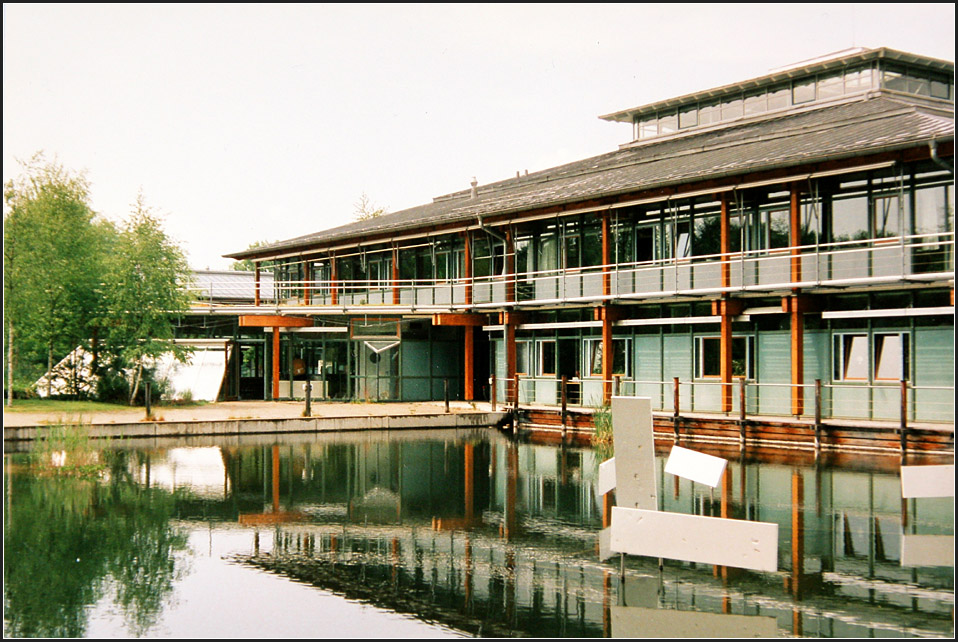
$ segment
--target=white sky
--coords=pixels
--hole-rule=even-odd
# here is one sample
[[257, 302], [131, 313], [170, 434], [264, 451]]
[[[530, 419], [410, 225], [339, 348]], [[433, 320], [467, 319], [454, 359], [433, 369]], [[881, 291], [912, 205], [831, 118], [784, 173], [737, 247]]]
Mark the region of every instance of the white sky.
[[866, 4], [724, 5], [707, 4], [363, 5], [33, 5], [3, 4], [3, 181], [21, 174], [19, 163], [38, 151], [90, 179], [93, 209], [113, 219], [124, 218], [141, 189], [148, 203], [164, 214], [167, 231], [182, 244], [195, 268], [226, 268], [222, 254], [243, 250], [253, 241], [285, 239], [350, 222], [363, 192], [375, 204], [397, 211], [467, 187], [473, 175], [482, 184], [615, 150], [632, 136], [628, 125], [598, 120], [600, 115], [765, 74], [773, 68], [855, 46], [887, 47], [954, 61], [955, 4]]

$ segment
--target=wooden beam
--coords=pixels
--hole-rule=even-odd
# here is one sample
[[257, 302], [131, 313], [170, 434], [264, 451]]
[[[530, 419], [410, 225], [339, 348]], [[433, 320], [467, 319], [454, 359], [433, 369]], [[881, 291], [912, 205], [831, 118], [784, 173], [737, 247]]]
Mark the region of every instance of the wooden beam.
[[280, 369], [280, 333], [278, 327], [273, 327], [272, 334], [272, 362], [271, 366], [272, 390], [272, 400], [276, 401], [279, 397]]
[[439, 326], [477, 327], [484, 326], [487, 322], [487, 316], [480, 314], [456, 313], [438, 313], [432, 315], [432, 326]]
[[464, 353], [464, 397], [466, 401], [471, 401], [475, 399], [474, 381], [475, 377], [475, 326], [466, 326], [464, 329], [465, 338]]
[[239, 327], [269, 327], [273, 328], [286, 327], [312, 327], [314, 324], [312, 318], [304, 317], [296, 317], [280, 315], [239, 315]]

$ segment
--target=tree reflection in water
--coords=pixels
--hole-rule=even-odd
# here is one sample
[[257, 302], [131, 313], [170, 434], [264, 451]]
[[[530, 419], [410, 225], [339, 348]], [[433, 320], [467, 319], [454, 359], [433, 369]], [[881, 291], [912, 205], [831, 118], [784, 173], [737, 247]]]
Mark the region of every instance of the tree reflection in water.
[[4, 520], [4, 557], [5, 637], [82, 637], [87, 629], [88, 607], [104, 597], [111, 597], [122, 613], [132, 635], [144, 635], [156, 622], [179, 574], [175, 553], [186, 549], [186, 534], [171, 524], [178, 500], [169, 491], [136, 485], [127, 472], [129, 452], [114, 452], [107, 480], [8, 472]]

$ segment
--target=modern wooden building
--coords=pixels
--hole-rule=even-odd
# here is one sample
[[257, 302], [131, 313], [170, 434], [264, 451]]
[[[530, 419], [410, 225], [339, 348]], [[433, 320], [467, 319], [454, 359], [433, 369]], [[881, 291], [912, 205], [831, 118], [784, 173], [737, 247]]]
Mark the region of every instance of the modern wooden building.
[[904, 398], [910, 420], [954, 423], [954, 63], [886, 49], [846, 51], [752, 79], [602, 116], [606, 121], [631, 124], [629, 141], [606, 154], [490, 184], [476, 183], [417, 207], [229, 255], [257, 264], [256, 283], [268, 270], [273, 280], [248, 303], [209, 304], [208, 315], [234, 315], [236, 339], [261, 345], [266, 397], [298, 397], [310, 379], [314, 398], [429, 400], [451, 398], [553, 405], [565, 389], [567, 403], [599, 407], [614, 393], [650, 396], [656, 409], [736, 414], [743, 399], [750, 413], [800, 417], [819, 412], [831, 417], [898, 420]]

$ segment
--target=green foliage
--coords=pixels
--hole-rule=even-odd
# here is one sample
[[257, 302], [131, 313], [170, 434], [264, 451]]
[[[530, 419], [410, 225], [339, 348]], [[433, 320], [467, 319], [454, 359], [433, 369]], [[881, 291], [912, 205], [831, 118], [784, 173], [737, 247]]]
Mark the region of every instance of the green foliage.
[[[229, 269], [233, 271], [247, 271], [251, 272], [255, 270], [257, 264], [251, 259], [243, 259], [235, 261], [231, 264]], [[246, 250], [253, 250], [273, 244], [276, 241], [258, 241], [251, 243]], [[260, 262], [261, 269], [267, 269], [273, 267], [274, 263], [273, 261]]]
[[155, 625], [181, 570], [175, 553], [187, 549], [187, 535], [171, 523], [176, 511], [175, 497], [164, 490], [137, 486], [128, 471], [142, 464], [125, 451], [100, 451], [100, 459], [109, 466], [109, 475], [99, 479], [63, 476], [25, 474], [21, 468], [9, 476], [4, 522], [4, 637], [83, 637], [87, 632], [88, 609], [109, 594], [123, 615], [132, 635], [143, 636]]
[[130, 394], [131, 404], [136, 397], [145, 369], [155, 359], [168, 352], [182, 360], [189, 352], [174, 342], [174, 318], [188, 310], [190, 298], [187, 289], [190, 272], [184, 253], [165, 233], [158, 218], [139, 195], [130, 216], [120, 228], [107, 267], [105, 294], [107, 305], [105, 330], [107, 343], [122, 363], [132, 368], [134, 373]]
[[[92, 375], [99, 376], [107, 372], [104, 398], [111, 399], [121, 387], [118, 374], [132, 368], [133, 380], [127, 391], [128, 399], [136, 398], [145, 366], [167, 351], [182, 359], [186, 352], [173, 342], [174, 318], [189, 309], [187, 289], [191, 273], [183, 251], [164, 233], [159, 219], [139, 195], [130, 217], [119, 227], [95, 216], [89, 205], [89, 187], [83, 175], [74, 175], [39, 154], [24, 164], [24, 175], [5, 184], [4, 251], [4, 351], [12, 344], [13, 379], [8, 386], [35, 381], [79, 345], [93, 354]], [[76, 377], [75, 369], [61, 380], [68, 382], [68, 393], [77, 398], [93, 387]]]
[[83, 175], [73, 175], [55, 162], [49, 163], [39, 153], [25, 164], [22, 176], [5, 184], [4, 251], [4, 306], [5, 338], [8, 343], [13, 335], [15, 378], [34, 379], [82, 341], [90, 337], [97, 322], [100, 301], [99, 288], [110, 225], [97, 219], [89, 205], [88, 185]]
[[105, 471], [106, 466], [101, 462], [98, 451], [94, 447], [89, 434], [89, 426], [81, 424], [72, 425], [53, 425], [45, 429], [33, 446], [32, 453], [35, 465], [48, 472], [57, 475], [88, 477], [97, 477]]
[[592, 416], [594, 431], [592, 438], [592, 443], [600, 455], [600, 459], [604, 460], [612, 457], [614, 452], [613, 439], [613, 428], [611, 408], [607, 404], [595, 410]]

